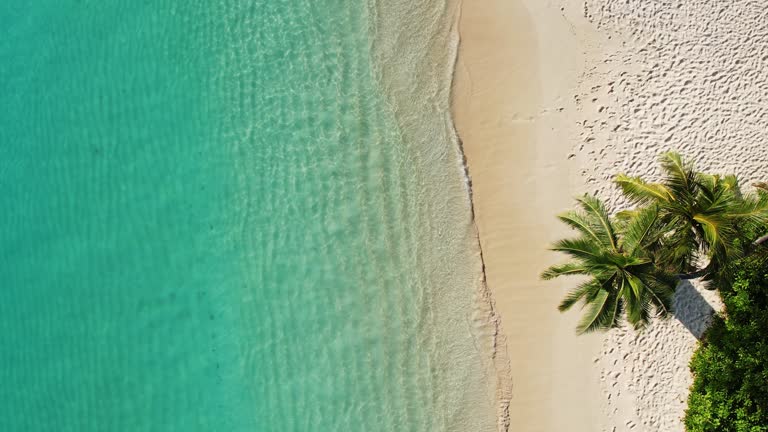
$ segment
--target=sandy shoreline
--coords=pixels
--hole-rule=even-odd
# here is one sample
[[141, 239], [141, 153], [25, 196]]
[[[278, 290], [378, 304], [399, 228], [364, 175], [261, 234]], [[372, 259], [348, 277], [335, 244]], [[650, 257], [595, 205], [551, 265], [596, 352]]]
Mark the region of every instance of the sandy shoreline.
[[571, 144], [552, 128], [562, 115], [558, 110], [558, 90], [569, 84], [556, 64], [564, 58], [572, 69], [576, 59], [569, 58], [567, 42], [552, 51], [540, 47], [566, 35], [553, 33], [543, 34], [523, 3], [494, 0], [479, 5], [463, 3], [459, 27], [461, 39], [453, 91], [454, 121], [464, 149], [472, 181], [475, 212], [486, 268], [487, 283], [494, 296], [506, 338], [512, 373], [512, 397], [509, 410], [512, 431], [594, 431], [596, 408], [584, 406], [598, 400], [600, 392], [593, 360], [599, 351], [599, 337], [574, 338], [572, 315], [564, 319], [555, 308], [563, 290], [538, 280], [539, 272], [557, 258], [546, 251], [547, 244], [566, 231], [555, 222], [554, 215], [568, 205], [573, 194], [575, 164], [567, 159]]
[[570, 235], [554, 216], [573, 205], [572, 196], [586, 192], [597, 193], [615, 207], [622, 201], [611, 180], [619, 172], [648, 176], [657, 174], [657, 156], [672, 148], [697, 161], [700, 169], [739, 174], [745, 184], [768, 171], [768, 106], [760, 103], [768, 97], [768, 36], [768, 23], [753, 2], [738, 0], [728, 10], [702, 0], [680, 5], [655, 6], [642, 1], [591, 0], [584, 2], [521, 0], [489, 0], [482, 3], [463, 1], [459, 26], [460, 41], [452, 94], [453, 117], [471, 176], [474, 211], [484, 260], [488, 289], [495, 303], [511, 365], [512, 394], [509, 403], [510, 431], [648, 431], [683, 432], [682, 419], [691, 378], [687, 363], [712, 313], [720, 307], [717, 294], [689, 284], [678, 287], [675, 318], [656, 323], [642, 334], [626, 330], [576, 337], [574, 330], [579, 310], [562, 315], [555, 308], [572, 281], [540, 282], [540, 270], [563, 258], [546, 250], [553, 240]]

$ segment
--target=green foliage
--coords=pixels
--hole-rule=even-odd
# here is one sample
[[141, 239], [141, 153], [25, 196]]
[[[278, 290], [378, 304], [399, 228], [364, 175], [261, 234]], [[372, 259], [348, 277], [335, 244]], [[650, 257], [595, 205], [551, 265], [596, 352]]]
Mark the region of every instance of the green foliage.
[[577, 327], [578, 334], [618, 326], [623, 316], [637, 329], [647, 326], [652, 316], [666, 316], [671, 312], [674, 287], [677, 281], [672, 275], [661, 270], [654, 263], [653, 257], [648, 246], [658, 240], [658, 231], [654, 229], [658, 216], [657, 207], [651, 206], [620, 222], [609, 217], [607, 209], [601, 201], [591, 196], [585, 196], [578, 199], [581, 209], [558, 215], [560, 220], [579, 232], [579, 237], [561, 240], [552, 249], [569, 255], [573, 260], [565, 264], [553, 266], [542, 273], [542, 279], [548, 279], [569, 275], [587, 275], [589, 279], [570, 292], [560, 304], [559, 309], [564, 311], [582, 301], [587, 309]]
[[[739, 238], [743, 237], [742, 231], [744, 227], [768, 223], [768, 196], [742, 193], [737, 178], [732, 175], [723, 176], [707, 174], [695, 171], [693, 164], [686, 162], [678, 153], [668, 152], [662, 156], [661, 161], [664, 177], [661, 183], [650, 183], [638, 177], [631, 177], [621, 174], [616, 177], [616, 182], [628, 198], [639, 205], [654, 205], [658, 207], [658, 228], [666, 234], [658, 238], [656, 246], [657, 264], [666, 266], [669, 271], [680, 273], [694, 273], [701, 258], [707, 258], [710, 262], [703, 272], [705, 277], [713, 278], [726, 263], [743, 255], [743, 251], [737, 244]], [[757, 188], [761, 189], [766, 185], [758, 183]]]
[[718, 280], [721, 296], [725, 305], [725, 315], [717, 317], [705, 336], [705, 340], [693, 356], [691, 367], [694, 374], [694, 381], [689, 398], [685, 424], [688, 432], [768, 432], [768, 253], [759, 251], [728, 266], [730, 276]]
[[[640, 207], [621, 211], [613, 218], [599, 199], [588, 196], [578, 199], [580, 209], [562, 214], [558, 218], [579, 233], [579, 237], [558, 241], [552, 249], [570, 255], [571, 261], [551, 267], [541, 274], [543, 279], [574, 275], [588, 276], [586, 280], [568, 294], [558, 307], [562, 312], [581, 302], [587, 308], [577, 328], [578, 333], [617, 327], [623, 317], [637, 329], [645, 327], [653, 316], [666, 317], [671, 311], [674, 289], [679, 279], [703, 276], [705, 281], [719, 289], [727, 312], [717, 317], [690, 363], [695, 377], [684, 424], [689, 432], [768, 432], [768, 246], [768, 183], [756, 183], [756, 194], [743, 194], [735, 176], [712, 175], [698, 172], [675, 152], [663, 154], [661, 161], [664, 177], [660, 183], [650, 183], [641, 178], [619, 174], [616, 179], [625, 196]], [[702, 258], [709, 259], [703, 270], [697, 268]]]
[[[756, 230], [768, 227], [768, 183], [755, 184], [758, 194], [746, 194], [741, 191], [737, 177], [731, 175], [721, 176], [698, 172], [677, 153], [667, 152], [660, 158], [664, 177], [660, 183], [650, 183], [641, 178], [620, 174], [615, 178], [625, 196], [640, 207], [618, 212], [614, 218], [610, 216], [604, 204], [596, 197], [586, 196], [578, 199], [580, 209], [560, 214], [558, 218], [579, 233], [579, 237], [558, 241], [552, 249], [569, 255], [573, 261], [551, 267], [542, 273], [543, 280], [570, 275], [584, 275], [590, 278], [570, 292], [558, 307], [564, 312], [582, 301], [586, 310], [577, 328], [578, 333], [607, 329], [618, 326], [623, 316], [637, 329], [645, 327], [653, 316], [666, 317], [671, 311], [674, 289], [679, 278], [701, 277], [711, 285], [730, 276], [729, 263], [740, 258], [754, 246], [748, 239], [756, 239]], [[709, 259], [703, 270], [697, 268], [702, 258]]]

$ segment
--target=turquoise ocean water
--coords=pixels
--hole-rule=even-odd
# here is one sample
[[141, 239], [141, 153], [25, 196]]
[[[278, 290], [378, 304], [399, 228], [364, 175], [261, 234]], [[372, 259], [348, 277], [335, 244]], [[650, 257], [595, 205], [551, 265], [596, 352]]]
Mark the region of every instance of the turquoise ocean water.
[[496, 429], [495, 380], [489, 358], [489, 333], [477, 301], [480, 266], [460, 160], [448, 113], [448, 93], [455, 43], [451, 27], [456, 8], [443, 2], [325, 0], [177, 1], [5, 0], [0, 9], [0, 431], [479, 431]]

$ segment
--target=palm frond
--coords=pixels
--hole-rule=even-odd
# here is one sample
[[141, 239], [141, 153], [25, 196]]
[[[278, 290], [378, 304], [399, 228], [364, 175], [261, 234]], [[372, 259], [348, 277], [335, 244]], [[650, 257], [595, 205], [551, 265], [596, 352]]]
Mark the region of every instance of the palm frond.
[[601, 287], [601, 284], [596, 279], [592, 279], [581, 284], [567, 294], [565, 298], [561, 302], [558, 307], [559, 312], [563, 312], [570, 309], [575, 304], [579, 301], [585, 298], [594, 298], [597, 294]]
[[718, 244], [722, 241], [721, 237], [721, 233], [726, 227], [726, 222], [715, 215], [701, 214], [697, 214], [693, 216], [694, 220], [700, 223], [710, 247], [712, 247]]
[[543, 272], [540, 277], [544, 280], [549, 280], [561, 276], [571, 275], [588, 274], [588, 269], [583, 265], [585, 264], [574, 262], [567, 263], [558, 265], [554, 265], [550, 267]]
[[586, 213], [594, 219], [602, 229], [596, 230], [595, 231], [604, 244], [609, 245], [613, 250], [617, 250], [616, 235], [606, 208], [602, 201], [595, 197], [585, 194], [585, 195], [577, 199]]
[[666, 175], [665, 184], [676, 198], [685, 196], [686, 194], [695, 191], [696, 181], [696, 175], [692, 165], [684, 162], [680, 154], [675, 152], [667, 152], [661, 156], [661, 165]]
[[674, 292], [679, 279], [670, 274], [661, 272], [656, 272], [646, 279], [646, 286], [651, 297], [651, 302], [655, 309], [657, 317], [661, 318], [665, 318], [674, 312]]
[[[645, 289], [645, 285], [640, 278], [631, 273], [627, 272], [625, 278], [630, 288], [627, 292], [628, 296], [632, 301], [630, 304], [635, 301], [639, 301], [642, 296], [642, 294]], [[632, 309], [630, 306], [628, 309]]]
[[674, 198], [669, 190], [665, 185], [657, 183], [649, 183], [638, 177], [630, 177], [620, 173], [614, 180], [620, 187], [625, 196], [638, 203], [649, 203], [658, 201], [667, 202], [674, 200]]
[[739, 178], [732, 174], [730, 175], [726, 175], [722, 180], [723, 188], [736, 197], [740, 199], [743, 196], [738, 179]]
[[627, 307], [627, 317], [628, 321], [632, 326], [634, 330], [638, 331], [647, 327], [650, 323], [650, 319], [653, 313], [653, 306], [651, 302], [651, 296], [646, 288], [641, 294], [640, 298], [635, 300], [632, 308]]
[[727, 213], [727, 218], [756, 223], [768, 223], [768, 195], [758, 196], [752, 195], [745, 197], [737, 203], [731, 206], [731, 207]]
[[616, 326], [618, 319], [617, 315], [621, 307], [617, 303], [619, 299], [615, 292], [611, 292], [605, 289], [600, 289], [594, 300], [589, 303], [588, 310], [582, 317], [577, 326], [577, 333], [580, 334], [591, 332], [600, 329], [606, 329]]
[[605, 244], [606, 238], [601, 225], [594, 220], [595, 218], [578, 211], [568, 211], [557, 216], [559, 220], [580, 232], [585, 236], [592, 238], [599, 244]]
[[616, 213], [615, 217], [619, 220], [628, 222], [633, 218], [640, 213], [640, 210], [623, 210]]
[[678, 216], [670, 217], [667, 222], [671, 228], [665, 230], [666, 234], [659, 239], [659, 245], [656, 250], [658, 262], [664, 263], [669, 271], [677, 273], [688, 273], [698, 260], [699, 256], [699, 245], [696, 234], [691, 223], [686, 218]]
[[722, 212], [712, 214], [698, 214], [694, 216], [694, 220], [700, 223], [704, 234], [705, 246], [711, 261], [712, 271], [715, 271], [730, 258], [734, 258], [738, 256], [739, 250], [735, 244], [737, 238], [735, 229], [732, 223], [728, 219], [724, 218]]
[[[642, 318], [638, 316], [638, 300], [628, 278], [631, 275], [626, 272], [621, 272], [621, 275], [617, 294], [623, 304], [626, 311], [628, 322], [633, 324]], [[637, 292], [638, 296], [642, 294], [641, 292]]]
[[586, 238], [580, 237], [579, 238], [558, 240], [553, 246], [551, 250], [565, 253], [575, 258], [585, 260], [602, 260], [602, 252], [598, 245]]
[[659, 219], [658, 208], [654, 205], [638, 211], [624, 228], [624, 234], [622, 237], [622, 247], [628, 254], [633, 255], [641, 248], [651, 242], [660, 235], [657, 223]]
[[717, 189], [719, 184], [721, 183], [721, 179], [719, 175], [714, 175], [703, 173], [696, 173], [696, 177], [697, 181], [702, 188], [705, 193], [713, 193]]

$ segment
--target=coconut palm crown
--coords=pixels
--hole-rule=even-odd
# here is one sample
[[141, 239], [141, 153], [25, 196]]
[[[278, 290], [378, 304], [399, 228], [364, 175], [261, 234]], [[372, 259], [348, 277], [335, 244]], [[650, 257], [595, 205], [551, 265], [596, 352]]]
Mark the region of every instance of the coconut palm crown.
[[597, 198], [586, 195], [577, 200], [581, 209], [560, 214], [558, 218], [578, 232], [579, 237], [558, 241], [551, 249], [568, 255], [573, 259], [565, 264], [552, 266], [541, 274], [545, 280], [568, 275], [584, 275], [589, 278], [569, 293], [559, 306], [560, 311], [568, 310], [578, 302], [583, 302], [586, 309], [577, 327], [577, 332], [582, 333], [618, 327], [624, 318], [637, 329], [645, 327], [653, 316], [664, 317], [671, 313], [676, 278], [655, 265], [655, 257], [649, 252], [654, 249], [647, 247], [658, 242], [660, 234], [657, 228], [660, 215], [657, 206], [652, 205], [620, 221], [610, 218], [604, 204]]
[[[704, 276], [706, 280], [711, 278], [726, 264], [727, 260], [737, 258], [744, 252], [737, 242], [744, 228], [751, 224], [768, 225], [768, 194], [742, 194], [737, 178], [732, 175], [724, 176], [712, 175], [696, 172], [693, 165], [684, 161], [678, 153], [669, 152], [662, 155], [661, 162], [664, 178], [658, 183], [647, 182], [639, 177], [631, 177], [621, 174], [617, 176], [616, 181], [626, 196], [637, 204], [657, 206], [659, 230], [666, 234], [657, 238], [656, 244], [649, 246], [655, 251], [657, 264], [665, 266], [668, 271], [680, 273], [683, 278]], [[697, 268], [703, 257], [709, 262], [702, 268]], [[765, 184], [756, 184], [757, 189], [765, 188]]]

